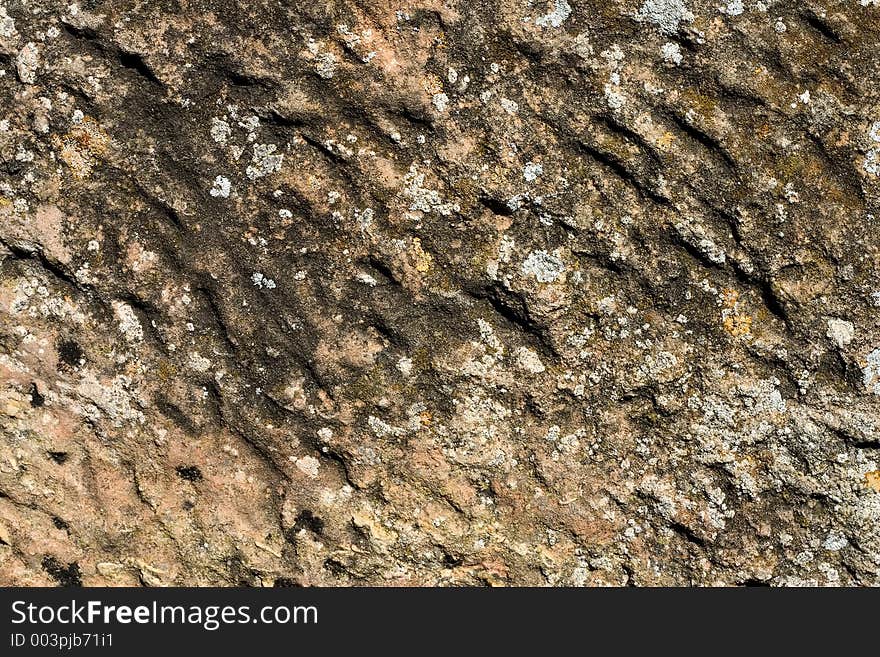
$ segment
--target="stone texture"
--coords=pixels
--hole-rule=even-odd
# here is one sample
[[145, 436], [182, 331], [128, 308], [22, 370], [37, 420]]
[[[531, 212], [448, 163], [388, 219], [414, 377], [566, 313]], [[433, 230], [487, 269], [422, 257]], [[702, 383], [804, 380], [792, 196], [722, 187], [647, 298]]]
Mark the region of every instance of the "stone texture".
[[880, 581], [880, 234], [877, 229], [880, 185], [880, 6], [869, 0], [644, 0], [332, 1], [326, 3], [218, 0], [81, 1], [2, 0], [0, 18], [0, 584], [35, 585], [689, 585], [877, 585]]

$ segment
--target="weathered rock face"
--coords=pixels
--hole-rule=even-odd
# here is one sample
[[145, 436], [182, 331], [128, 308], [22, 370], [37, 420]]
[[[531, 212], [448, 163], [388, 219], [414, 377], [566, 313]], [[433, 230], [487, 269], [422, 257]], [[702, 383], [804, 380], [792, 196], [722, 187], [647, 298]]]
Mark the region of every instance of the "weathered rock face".
[[880, 213], [880, 4], [875, 0], [559, 0], [306, 2], [211, 0], [138, 2], [2, 0], [0, 21], [0, 584], [301, 585], [399, 584], [446, 585], [880, 584], [880, 238], [875, 217]]

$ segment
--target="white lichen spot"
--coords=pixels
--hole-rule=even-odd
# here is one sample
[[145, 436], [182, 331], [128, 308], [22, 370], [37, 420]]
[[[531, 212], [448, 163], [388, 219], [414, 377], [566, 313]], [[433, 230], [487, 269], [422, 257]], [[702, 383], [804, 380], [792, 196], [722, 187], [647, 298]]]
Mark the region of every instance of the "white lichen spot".
[[880, 121], [876, 121], [872, 126], [869, 131], [869, 137], [874, 141], [880, 143]]
[[604, 95], [609, 108], [614, 109], [619, 109], [625, 105], [626, 97], [618, 91], [618, 87], [608, 84], [604, 85]]
[[331, 53], [326, 52], [318, 54], [315, 58], [315, 70], [320, 77], [324, 79], [329, 79], [333, 77], [335, 73], [337, 64], [337, 59], [335, 55]]
[[838, 551], [844, 548], [849, 544], [848, 540], [840, 530], [831, 530], [827, 536], [823, 544], [823, 548], [830, 551]]
[[202, 356], [197, 352], [192, 352], [189, 357], [189, 364], [192, 369], [197, 372], [204, 373], [208, 371], [212, 364], [211, 360]]
[[534, 182], [537, 178], [543, 174], [543, 166], [539, 163], [535, 163], [530, 161], [523, 167], [523, 177], [528, 182]]
[[215, 179], [212, 187], [209, 191], [210, 195], [214, 197], [228, 198], [231, 190], [231, 183], [229, 179], [218, 175]]
[[498, 258], [500, 262], [509, 263], [513, 255], [516, 244], [514, 238], [508, 235], [504, 235], [499, 242], [498, 251]]
[[854, 326], [851, 322], [837, 318], [832, 318], [827, 322], [828, 329], [826, 335], [840, 348], [842, 348], [850, 343], [854, 336]]
[[683, 60], [683, 58], [679, 44], [672, 42], [667, 42], [662, 45], [660, 49], [660, 54], [665, 62], [675, 65], [680, 65]]
[[549, 27], [558, 28], [569, 18], [572, 12], [571, 7], [566, 0], [553, 0], [553, 10], [535, 20], [535, 24], [539, 27]]
[[35, 158], [33, 151], [25, 149], [23, 145], [19, 145], [15, 156], [15, 160], [21, 162], [32, 162]]
[[705, 227], [698, 223], [687, 217], [684, 217], [675, 223], [674, 227], [680, 236], [689, 244], [695, 247], [708, 259], [715, 264], [720, 265], [726, 263], [726, 251], [719, 245], [715, 241], [707, 231]]
[[210, 133], [213, 140], [217, 143], [225, 144], [230, 135], [232, 130], [230, 124], [223, 119], [217, 118], [213, 118]]
[[238, 125], [244, 129], [248, 134], [249, 141], [252, 141], [252, 133], [256, 132], [260, 125], [259, 117], [254, 114], [239, 121]]
[[122, 427], [124, 422], [144, 423], [144, 414], [134, 406], [133, 402], [140, 403], [137, 393], [133, 388], [131, 378], [124, 375], [118, 375], [108, 382], [98, 379], [94, 373], [89, 372], [85, 374], [75, 389], [77, 395], [87, 403], [73, 405], [72, 410], [77, 413], [96, 421], [104, 417], [111, 419], [115, 427]]
[[253, 148], [252, 164], [247, 167], [246, 171], [246, 175], [252, 180], [260, 178], [275, 172], [279, 170], [283, 161], [283, 154], [276, 153], [277, 147], [275, 144], [255, 144]]
[[404, 435], [405, 431], [404, 429], [389, 424], [377, 417], [370, 415], [368, 418], [368, 425], [377, 437], [398, 437]]
[[494, 358], [499, 359], [504, 359], [505, 349], [504, 345], [495, 333], [492, 325], [488, 322], [480, 318], [476, 321], [482, 342], [494, 352]]
[[396, 365], [397, 369], [406, 377], [408, 377], [412, 374], [413, 366], [413, 362], [411, 358], [405, 357], [401, 357], [398, 361]]
[[742, 14], [745, 9], [742, 0], [729, 0], [726, 5], [727, 6], [721, 8], [721, 12], [729, 16], [737, 16]]
[[134, 342], [143, 340], [143, 328], [134, 310], [126, 303], [119, 301], [114, 301], [112, 304], [113, 310], [118, 323], [119, 330], [129, 342]]
[[590, 42], [589, 33], [584, 32], [577, 35], [573, 42], [572, 47], [575, 54], [582, 59], [587, 60], [593, 55], [594, 50]]
[[90, 263], [86, 262], [74, 272], [75, 278], [80, 282], [89, 285], [93, 285], [96, 281], [91, 272], [90, 267]]
[[880, 152], [876, 149], [871, 149], [866, 154], [865, 161], [863, 167], [866, 172], [876, 176], [880, 176]]
[[447, 94], [443, 93], [435, 93], [432, 98], [432, 103], [435, 108], [438, 112], [443, 112], [447, 109], [449, 101]]
[[260, 272], [254, 272], [251, 277], [252, 283], [260, 289], [274, 289], [277, 287], [274, 280], [266, 277]]
[[424, 187], [425, 175], [419, 172], [414, 162], [404, 178], [403, 194], [410, 200], [409, 211], [433, 212], [444, 216], [448, 216], [459, 209], [458, 204], [446, 203], [437, 191]]
[[616, 70], [625, 58], [625, 54], [618, 44], [614, 43], [607, 49], [602, 51], [600, 55], [608, 64], [613, 70]]
[[6, 7], [0, 4], [0, 37], [7, 38], [15, 36], [17, 32], [15, 26], [14, 21], [7, 13]]
[[866, 365], [862, 368], [863, 376], [863, 383], [866, 389], [870, 390], [874, 394], [880, 396], [880, 347], [869, 353], [866, 358]]
[[[609, 75], [609, 82], [605, 83], [603, 87], [603, 91], [606, 102], [609, 108], [615, 110], [619, 109], [626, 104], [626, 96], [622, 93], [620, 85], [621, 79], [619, 73], [615, 70]], [[616, 68], [618, 64], [611, 60], [612, 67]]]
[[561, 258], [557, 255], [551, 254], [544, 250], [537, 250], [530, 253], [521, 266], [521, 272], [527, 276], [534, 276], [538, 282], [545, 283], [550, 283], [559, 279], [565, 271], [565, 265]]
[[698, 241], [697, 246], [704, 255], [712, 262], [716, 264], [724, 264], [726, 261], [726, 254], [724, 250], [712, 240], [707, 237], [703, 237]]
[[755, 399], [755, 404], [754, 409], [758, 412], [771, 412], [784, 413], [787, 409], [787, 405], [780, 392], [776, 387], [780, 381], [774, 379], [762, 382], [755, 388], [758, 395]]
[[36, 44], [32, 42], [28, 42], [20, 50], [16, 58], [16, 69], [19, 79], [26, 84], [34, 84], [36, 80], [36, 72], [39, 66], [39, 56]]
[[370, 230], [373, 224], [375, 213], [372, 208], [366, 208], [362, 211], [355, 209], [354, 213], [355, 219], [361, 231], [366, 232]]
[[309, 456], [304, 456], [295, 460], [296, 467], [302, 472], [311, 478], [317, 478], [319, 471], [320, 462], [315, 457]]
[[499, 101], [502, 107], [508, 114], [513, 115], [517, 113], [519, 108], [518, 104], [514, 101], [507, 98], [501, 98]]
[[689, 23], [694, 20], [694, 16], [685, 5], [682, 0], [646, 0], [635, 17], [638, 22], [649, 22], [658, 26], [664, 34], [673, 34], [678, 31], [681, 23]]
[[519, 368], [533, 374], [538, 374], [547, 370], [536, 352], [526, 347], [521, 347], [516, 353], [516, 362]]
[[361, 283], [367, 285], [371, 287], [375, 287], [378, 283], [377, 279], [369, 274], [361, 271], [356, 276], [356, 280]]

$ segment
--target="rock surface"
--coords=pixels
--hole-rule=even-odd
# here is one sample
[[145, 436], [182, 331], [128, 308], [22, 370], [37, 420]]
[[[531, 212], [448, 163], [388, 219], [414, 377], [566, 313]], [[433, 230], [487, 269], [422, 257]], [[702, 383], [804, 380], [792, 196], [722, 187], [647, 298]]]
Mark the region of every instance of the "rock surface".
[[1, 0], [0, 5], [0, 585], [67, 585], [880, 585], [880, 195], [880, 4], [875, 0], [425, 0], [421, 2], [232, 0]]

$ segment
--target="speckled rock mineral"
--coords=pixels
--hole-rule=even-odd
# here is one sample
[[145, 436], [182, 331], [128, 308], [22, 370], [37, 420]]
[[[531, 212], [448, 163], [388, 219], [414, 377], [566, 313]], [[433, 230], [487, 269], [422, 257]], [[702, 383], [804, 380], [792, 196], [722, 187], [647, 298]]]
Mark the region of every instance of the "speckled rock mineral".
[[0, 0], [0, 585], [878, 585], [880, 578], [880, 4], [877, 0], [469, 0], [291, 2], [287, 0]]

